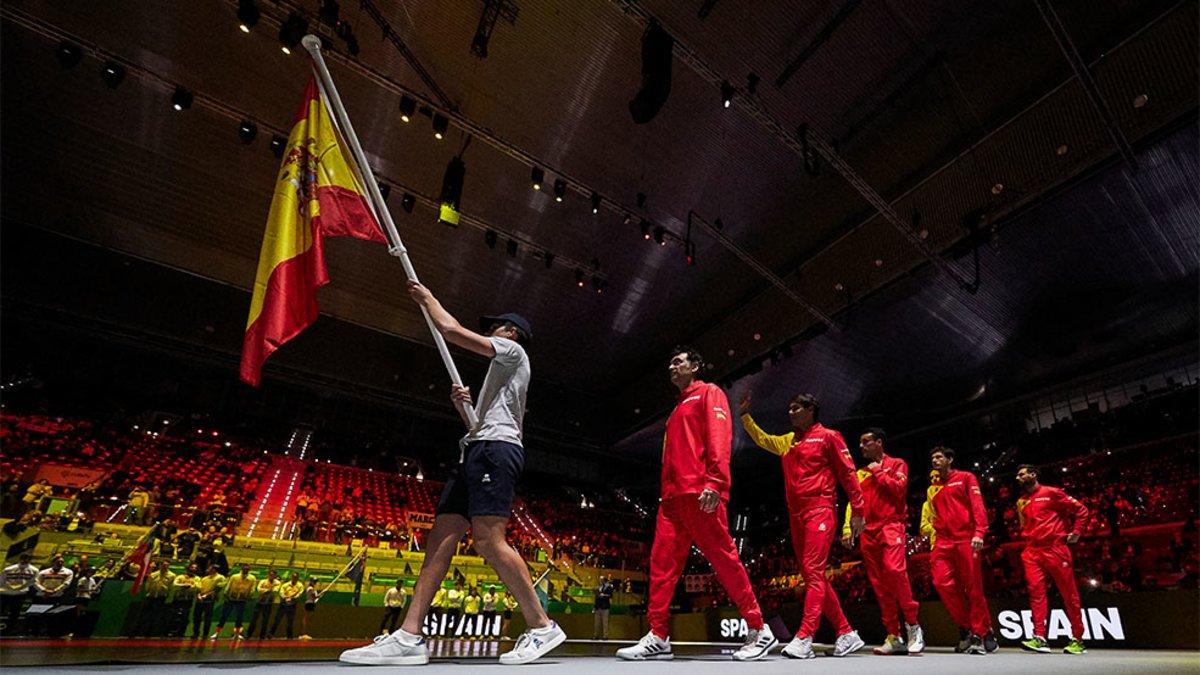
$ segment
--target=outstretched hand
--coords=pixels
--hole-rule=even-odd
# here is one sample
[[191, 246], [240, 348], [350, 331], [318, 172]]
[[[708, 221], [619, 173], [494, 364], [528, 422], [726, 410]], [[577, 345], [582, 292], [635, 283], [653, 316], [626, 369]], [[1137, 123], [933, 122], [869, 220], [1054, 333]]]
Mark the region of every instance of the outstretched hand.
[[744, 415], [749, 412], [752, 399], [752, 390], [747, 390], [742, 396], [739, 402], [739, 414]]

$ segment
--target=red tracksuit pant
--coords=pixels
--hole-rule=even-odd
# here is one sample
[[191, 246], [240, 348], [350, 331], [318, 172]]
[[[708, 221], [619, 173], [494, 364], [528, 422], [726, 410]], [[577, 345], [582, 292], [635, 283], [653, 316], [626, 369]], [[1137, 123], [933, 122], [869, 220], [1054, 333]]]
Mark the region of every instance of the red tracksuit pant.
[[693, 543], [710, 563], [720, 583], [745, 619], [750, 630], [760, 630], [763, 626], [762, 613], [729, 531], [725, 503], [720, 503], [715, 513], [704, 513], [699, 509], [698, 495], [686, 494], [664, 500], [660, 505], [656, 523], [655, 538], [651, 550], [649, 596], [647, 616], [652, 632], [664, 639], [670, 636], [669, 609], [671, 599]]
[[979, 553], [973, 550], [969, 541], [955, 543], [938, 540], [931, 556], [932, 581], [948, 612], [957, 625], [981, 636], [987, 633], [991, 628], [990, 614], [983, 588], [982, 570]]
[[917, 624], [919, 604], [913, 600], [911, 587], [906, 568], [906, 537], [903, 523], [889, 523], [877, 530], [864, 531], [861, 536], [861, 551], [868, 578], [875, 592], [881, 611], [882, 621], [889, 634], [903, 636], [900, 614], [907, 624]]
[[790, 515], [790, 522], [794, 550], [806, 588], [802, 621], [796, 636], [801, 637], [812, 637], [818, 627], [821, 616], [825, 615], [839, 636], [852, 630], [842, 610], [835, 592], [825, 575], [831, 545], [837, 536], [836, 516], [833, 508], [819, 507]]
[[1024, 566], [1030, 601], [1034, 632], [1036, 636], [1047, 637], [1048, 604], [1047, 599], [1047, 575], [1053, 580], [1063, 600], [1066, 612], [1071, 624], [1072, 637], [1082, 639], [1084, 625], [1080, 598], [1074, 575], [1072, 553], [1064, 541], [1042, 546], [1027, 545], [1021, 556]]

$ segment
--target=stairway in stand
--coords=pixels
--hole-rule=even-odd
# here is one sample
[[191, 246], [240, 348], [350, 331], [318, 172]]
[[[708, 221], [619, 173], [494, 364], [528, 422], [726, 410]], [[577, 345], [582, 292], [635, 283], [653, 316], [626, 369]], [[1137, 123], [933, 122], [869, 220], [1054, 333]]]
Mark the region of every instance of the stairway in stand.
[[239, 528], [239, 534], [256, 537], [285, 538], [289, 536], [296, 498], [299, 493], [306, 463], [294, 458], [277, 456], [264, 473], [260, 488]]

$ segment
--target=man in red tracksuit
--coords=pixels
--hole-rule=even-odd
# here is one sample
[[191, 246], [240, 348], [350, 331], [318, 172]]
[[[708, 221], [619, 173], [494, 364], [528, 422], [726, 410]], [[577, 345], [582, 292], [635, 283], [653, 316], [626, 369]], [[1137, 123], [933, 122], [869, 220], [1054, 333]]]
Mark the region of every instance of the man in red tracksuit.
[[1047, 628], [1048, 608], [1046, 592], [1046, 576], [1052, 578], [1063, 600], [1071, 625], [1071, 639], [1063, 653], [1082, 654], [1086, 652], [1082, 642], [1084, 625], [1080, 598], [1074, 575], [1073, 557], [1068, 545], [1077, 542], [1089, 514], [1086, 506], [1059, 488], [1041, 485], [1038, 480], [1038, 470], [1034, 465], [1024, 464], [1018, 467], [1016, 478], [1025, 494], [1017, 500], [1017, 510], [1026, 546], [1022, 554], [1031, 607], [1034, 634], [1032, 639], [1022, 643], [1023, 648], [1030, 651], [1049, 653]]
[[[918, 621], [919, 603], [913, 599], [907, 571], [907, 538], [906, 534], [907, 512], [907, 465], [905, 460], [885, 454], [886, 436], [882, 429], [872, 428], [860, 435], [860, 448], [869, 465], [858, 472], [864, 503], [865, 526], [861, 538], [861, 553], [868, 578], [875, 592], [888, 635], [883, 645], [874, 649], [876, 655], [919, 654], [924, 650], [924, 636]], [[851, 549], [854, 543], [850, 528], [845, 527], [842, 544]], [[904, 631], [901, 625], [901, 613], [904, 621]]]
[[740, 403], [741, 421], [751, 439], [763, 449], [781, 456], [794, 550], [799, 563], [806, 589], [802, 621], [794, 639], [783, 650], [784, 656], [803, 659], [816, 657], [812, 647], [812, 638], [823, 614], [833, 625], [838, 639], [831, 655], [844, 656], [862, 648], [864, 644], [845, 617], [835, 592], [824, 575], [831, 546], [837, 536], [836, 487], [839, 482], [849, 498], [851, 512], [851, 534], [856, 537], [863, 529], [863, 498], [849, 451], [840, 433], [818, 423], [819, 404], [815, 396], [808, 394], [797, 395], [789, 404], [788, 415], [794, 431], [784, 435], [770, 435], [762, 431], [749, 414], [751, 395], [746, 392]]
[[942, 488], [931, 500], [936, 543], [931, 556], [932, 581], [951, 617], [963, 632], [957, 651], [982, 655], [995, 650], [995, 639], [991, 632], [991, 619], [984, 591], [980, 556], [987, 528], [987, 514], [978, 481], [973, 473], [951, 468], [956, 454], [951, 448], [937, 447], [931, 451], [931, 464], [940, 475]]
[[718, 386], [696, 379], [703, 363], [698, 353], [688, 347], [674, 349], [669, 367], [671, 381], [680, 391], [679, 401], [667, 421], [663, 452], [661, 498], [650, 562], [650, 579], [647, 617], [651, 629], [636, 645], [618, 650], [617, 657], [628, 660], [671, 659], [669, 605], [693, 543], [710, 563], [721, 585], [747, 622], [748, 632], [744, 645], [733, 654], [734, 660], [759, 660], [778, 642], [765, 626], [762, 613], [729, 531], [726, 506], [729, 497], [732, 432], [731, 414], [726, 395]]

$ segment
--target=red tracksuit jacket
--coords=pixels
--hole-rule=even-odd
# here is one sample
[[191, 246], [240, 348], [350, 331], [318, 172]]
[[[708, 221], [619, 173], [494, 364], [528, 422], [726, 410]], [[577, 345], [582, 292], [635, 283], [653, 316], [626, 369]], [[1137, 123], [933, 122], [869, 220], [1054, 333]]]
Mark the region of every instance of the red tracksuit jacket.
[[786, 494], [790, 512], [795, 515], [817, 507], [836, 508], [836, 486], [839, 482], [847, 494], [853, 516], [861, 515], [863, 511], [863, 496], [849, 451], [841, 434], [815, 422], [783, 457], [782, 464], [786, 485]]
[[1040, 485], [1032, 494], [1021, 497], [1017, 502], [1018, 513], [1022, 528], [1022, 534], [1028, 543], [1036, 545], [1046, 545], [1064, 541], [1067, 534], [1079, 534], [1089, 515], [1089, 510], [1085, 505], [1067, 494], [1060, 488]]
[[984, 537], [987, 530], [987, 513], [976, 476], [968, 471], [952, 470], [944, 480], [942, 489], [932, 498], [931, 503], [935, 516], [933, 523], [937, 541], [949, 544], [966, 542], [975, 537]]
[[726, 395], [717, 385], [696, 380], [681, 392], [677, 405], [668, 419], [664, 439], [661, 496], [663, 500], [686, 494], [700, 494], [706, 487], [716, 491], [724, 501], [728, 501], [730, 486], [730, 460], [732, 440], [732, 420]]
[[872, 473], [861, 481], [866, 529], [873, 531], [881, 529], [885, 525], [896, 522], [907, 523], [907, 503], [906, 499], [907, 477], [907, 465], [903, 460], [884, 454], [880, 461], [880, 469]]

